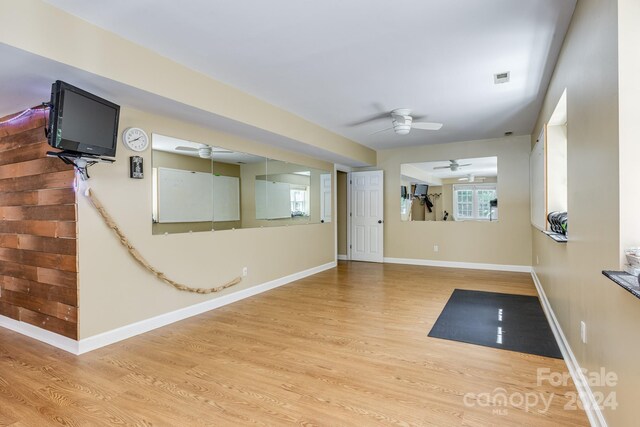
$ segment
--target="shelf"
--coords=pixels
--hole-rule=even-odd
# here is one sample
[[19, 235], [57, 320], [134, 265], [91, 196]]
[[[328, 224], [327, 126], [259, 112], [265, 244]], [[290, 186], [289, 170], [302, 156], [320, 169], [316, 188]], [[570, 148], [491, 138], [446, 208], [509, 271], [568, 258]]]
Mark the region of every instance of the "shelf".
[[640, 298], [640, 287], [637, 277], [623, 271], [608, 271], [604, 270], [602, 274], [638, 298]]
[[561, 243], [567, 243], [568, 239], [568, 237], [567, 236], [563, 234], [546, 231], [542, 231], [543, 233], [556, 242]]

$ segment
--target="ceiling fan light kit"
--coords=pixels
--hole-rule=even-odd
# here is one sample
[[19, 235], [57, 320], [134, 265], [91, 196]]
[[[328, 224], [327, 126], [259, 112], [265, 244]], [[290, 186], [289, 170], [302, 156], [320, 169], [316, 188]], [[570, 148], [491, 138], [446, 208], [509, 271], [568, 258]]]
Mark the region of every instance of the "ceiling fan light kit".
[[211, 158], [212, 152], [212, 151], [211, 147], [207, 146], [208, 147], [203, 147], [198, 149], [198, 154], [200, 158]]
[[391, 112], [393, 129], [396, 134], [401, 135], [406, 135], [410, 132], [412, 125], [413, 118], [410, 115], [411, 111], [408, 109], [396, 109]]

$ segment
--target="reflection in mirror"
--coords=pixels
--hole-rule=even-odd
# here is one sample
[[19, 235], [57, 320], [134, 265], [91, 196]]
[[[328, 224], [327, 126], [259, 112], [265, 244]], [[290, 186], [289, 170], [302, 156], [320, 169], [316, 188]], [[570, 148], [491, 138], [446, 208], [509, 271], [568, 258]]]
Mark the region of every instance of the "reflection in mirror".
[[331, 176], [329, 172], [245, 153], [237, 152], [220, 147], [154, 134], [152, 139], [153, 209], [153, 234], [177, 233], [257, 227], [331, 222]]
[[212, 147], [213, 177], [214, 206], [213, 210], [214, 230], [220, 230], [252, 227], [250, 219], [255, 215], [251, 203], [247, 203], [251, 192], [250, 184], [255, 180], [255, 176], [266, 172], [266, 158], [250, 154]]
[[210, 158], [199, 153], [207, 146], [187, 141], [155, 134], [152, 137], [152, 160], [153, 234], [178, 233], [194, 231], [210, 231], [212, 227], [212, 208], [213, 204], [212, 179], [212, 163]]
[[268, 159], [267, 164], [267, 174], [255, 176], [255, 216], [257, 224], [264, 226], [331, 222], [331, 176], [329, 172], [324, 171], [283, 161]]
[[410, 163], [401, 165], [401, 220], [406, 221], [498, 221], [497, 166], [497, 156], [490, 157]]

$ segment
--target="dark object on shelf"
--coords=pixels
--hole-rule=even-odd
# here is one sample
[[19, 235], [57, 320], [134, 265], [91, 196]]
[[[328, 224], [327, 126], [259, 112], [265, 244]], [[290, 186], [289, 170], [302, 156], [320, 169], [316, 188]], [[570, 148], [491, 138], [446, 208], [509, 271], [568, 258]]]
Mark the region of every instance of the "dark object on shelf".
[[433, 327], [428, 335], [432, 337], [543, 356], [562, 359], [562, 354], [537, 297], [470, 290], [455, 289]]
[[551, 212], [547, 215], [547, 219], [550, 225], [551, 231], [555, 233], [566, 235], [567, 233], [568, 225], [567, 212]]
[[144, 179], [143, 168], [143, 158], [140, 156], [130, 156], [130, 178], [137, 179]]
[[425, 204], [429, 212], [431, 213], [432, 211], [433, 206], [434, 206], [428, 195], [425, 194]]
[[449, 214], [447, 211], [444, 211], [443, 221], [447, 221]]
[[407, 186], [401, 186], [401, 197], [402, 199], [406, 199], [408, 197]]
[[118, 131], [119, 114], [120, 106], [67, 83], [58, 80], [52, 86], [50, 103], [44, 103], [50, 107], [49, 118], [49, 127], [46, 133], [48, 137], [48, 143], [53, 147], [69, 152], [99, 156], [115, 157]]

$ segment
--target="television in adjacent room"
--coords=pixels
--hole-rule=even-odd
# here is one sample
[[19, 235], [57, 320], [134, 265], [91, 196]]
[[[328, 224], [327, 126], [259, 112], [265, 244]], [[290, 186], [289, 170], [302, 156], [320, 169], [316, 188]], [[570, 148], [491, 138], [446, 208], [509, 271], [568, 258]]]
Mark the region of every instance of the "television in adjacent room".
[[109, 101], [62, 81], [58, 80], [52, 86], [49, 120], [49, 131], [48, 142], [52, 147], [75, 153], [99, 156], [115, 157], [118, 131], [119, 114], [120, 106]]
[[426, 197], [428, 190], [428, 185], [424, 184], [416, 184], [415, 186], [414, 193], [414, 197]]

